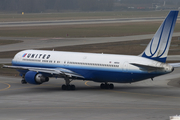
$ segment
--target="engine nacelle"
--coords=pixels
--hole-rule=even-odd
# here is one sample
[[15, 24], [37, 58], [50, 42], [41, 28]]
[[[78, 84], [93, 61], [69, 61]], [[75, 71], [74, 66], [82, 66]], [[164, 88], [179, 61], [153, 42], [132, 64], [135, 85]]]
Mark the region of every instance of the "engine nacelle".
[[26, 82], [27, 82], [31, 84], [41, 84], [45, 82], [48, 82], [49, 80], [49, 78], [44, 76], [43, 75], [38, 73], [34, 71], [29, 71], [25, 74], [25, 78]]

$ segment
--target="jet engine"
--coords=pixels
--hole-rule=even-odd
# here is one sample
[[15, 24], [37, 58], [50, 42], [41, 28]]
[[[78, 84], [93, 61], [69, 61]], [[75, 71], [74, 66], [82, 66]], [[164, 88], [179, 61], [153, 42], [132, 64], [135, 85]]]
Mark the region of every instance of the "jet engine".
[[38, 73], [34, 71], [28, 71], [25, 75], [25, 81], [30, 84], [41, 84], [45, 82], [48, 82], [49, 81], [49, 77], [47, 77], [42, 74]]

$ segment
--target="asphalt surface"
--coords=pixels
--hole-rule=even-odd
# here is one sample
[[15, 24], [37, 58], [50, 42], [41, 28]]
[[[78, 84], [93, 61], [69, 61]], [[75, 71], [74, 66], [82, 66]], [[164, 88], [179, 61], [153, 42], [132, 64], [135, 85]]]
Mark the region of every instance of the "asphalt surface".
[[[144, 18], [121, 18], [105, 19], [88, 19], [72, 20], [59, 20], [43, 21], [28, 21], [12, 22], [0, 22], [0, 27], [9, 27], [26, 26], [39, 26], [56, 25], [67, 25], [84, 24], [92, 24], [109, 23], [114, 23], [131, 22], [136, 22], [153, 21], [160, 21], [164, 20], [164, 17], [148, 17]], [[177, 18], [180, 19], [180, 17]]]
[[[74, 91], [65, 91], [61, 90], [61, 85], [65, 83], [63, 79], [52, 79], [47, 83], [40, 85], [22, 85], [20, 82], [21, 78], [16, 76], [12, 77], [6, 77], [0, 76], [0, 119], [5, 120], [50, 120], [57, 120], [61, 119], [66, 120], [83, 120], [85, 119], [90, 120], [94, 119], [103, 120], [116, 119], [151, 120], [168, 120], [170, 116], [180, 114], [180, 103], [179, 105], [180, 97], [180, 84], [180, 68], [171, 73], [167, 75], [155, 78], [154, 81], [148, 80], [130, 84], [114, 84], [116, 89], [112, 90], [103, 90], [99, 88], [99, 83], [92, 82], [86, 81], [73, 81], [72, 84], [75, 84], [77, 89]], [[122, 41], [130, 40], [142, 39], [152, 37], [152, 35], [143, 35], [141, 36], [135, 36], [111, 38], [88, 38], [76, 39], [78, 38], [71, 39], [49, 38], [51, 39], [41, 38], [13, 38], [15, 39], [24, 40], [24, 42], [10, 45], [5, 45], [4, 49], [0, 48], [3, 51], [10, 50], [7, 48], [19, 50], [22, 49], [20, 46], [29, 44], [23, 48], [29, 47], [33, 48], [34, 46], [29, 43], [33, 42], [40, 47], [43, 47], [52, 45], [57, 44], [61, 46], [80, 44], [83, 40], [85, 42], [82, 44], [98, 43], [123, 40]], [[1, 63], [11, 62], [11, 58], [7, 59], [0, 59]], [[179, 59], [180, 56], [171, 56], [167, 59], [174, 60]], [[178, 36], [179, 36], [179, 33], [174, 34]], [[8, 38], [2, 38], [5, 39], [10, 39]]]
[[180, 103], [179, 105], [180, 97], [180, 90], [179, 86], [176, 81], [177, 88], [170, 85], [170, 80], [175, 81], [173, 80], [180, 81], [180, 69], [176, 69], [173, 73], [160, 77], [154, 79], [154, 81], [148, 80], [130, 84], [115, 84], [115, 89], [111, 90], [103, 90], [99, 88], [99, 83], [90, 82], [86, 81], [73, 81], [72, 84], [75, 84], [77, 89], [74, 91], [63, 91], [60, 86], [65, 83], [63, 79], [51, 79], [50, 82], [40, 85], [30, 85], [28, 84], [24, 85], [20, 84], [21, 78], [17, 77], [0, 77], [0, 119], [5, 120], [68, 120], [90, 120], [94, 119], [103, 120], [117, 119], [122, 120], [161, 120], [168, 120], [170, 116], [180, 114]]
[[[16, 76], [12, 77], [6, 77], [0, 76], [0, 120], [62, 120], [90, 120], [94, 119], [103, 120], [117, 119], [124, 120], [168, 120], [170, 116], [180, 114], [180, 103], [179, 105], [180, 97], [180, 67], [172, 73], [167, 75], [154, 78], [154, 81], [150, 80], [150, 79], [135, 83], [129, 84], [114, 84], [116, 89], [110, 90], [103, 90], [99, 88], [99, 83], [92, 82], [86, 81], [73, 81], [72, 84], [76, 85], [77, 90], [73, 91], [65, 91], [61, 90], [61, 85], [65, 83], [63, 79], [52, 79], [47, 83], [40, 85], [30, 85], [28, 84], [24, 85], [20, 84], [21, 78]], [[151, 39], [153, 35], [151, 34], [149, 35], [141, 35], [122, 37], [98, 38], [73, 38], [75, 39], [67, 38], [17, 38], [1, 37], [0, 39], [22, 40], [25, 42], [14, 44], [8, 45], [4, 45], [0, 47], [0, 51], [10, 51], [15, 50], [30, 49], [50, 47], [63, 46], [78, 45], [98, 43], [109, 42], [125, 41], [132, 40]], [[12, 59], [0, 59], [1, 63], [8, 62]], [[172, 56], [167, 59], [179, 59], [179, 56]], [[174, 36], [180, 36], [180, 33], [175, 33]]]

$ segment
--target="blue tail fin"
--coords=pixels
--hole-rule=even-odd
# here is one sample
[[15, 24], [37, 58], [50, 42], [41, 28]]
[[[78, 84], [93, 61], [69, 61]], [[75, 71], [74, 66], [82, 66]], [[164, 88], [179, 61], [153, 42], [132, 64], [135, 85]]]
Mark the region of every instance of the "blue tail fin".
[[144, 51], [141, 55], [143, 57], [144, 57], [158, 61], [163, 62], [164, 62], [165, 64], [168, 53], [171, 41], [172, 36], [174, 29], [178, 14], [179, 11], [170, 11], [170, 12], [164, 21], [159, 28], [150, 42]]

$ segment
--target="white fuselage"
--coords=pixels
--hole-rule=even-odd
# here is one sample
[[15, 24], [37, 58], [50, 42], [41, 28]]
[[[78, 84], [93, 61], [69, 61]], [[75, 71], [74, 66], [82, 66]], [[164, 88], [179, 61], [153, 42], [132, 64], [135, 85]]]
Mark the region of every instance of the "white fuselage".
[[[75, 52], [64, 52], [54, 51], [34, 50], [27, 50], [17, 53], [12, 61], [12, 64], [16, 66], [40, 67], [45, 68], [63, 68], [68, 69], [83, 76], [85, 80], [90, 80], [98, 82], [106, 81], [108, 82], [129, 83], [138, 81], [143, 80], [149, 78], [153, 78], [160, 75], [172, 72], [173, 68], [170, 65], [152, 60], [145, 58], [137, 56], [122, 55], [106, 54], [83, 53]], [[131, 64], [131, 63], [135, 63], [153, 67], [162, 67], [165, 69], [149, 71], [143, 70], [139, 67]]]

